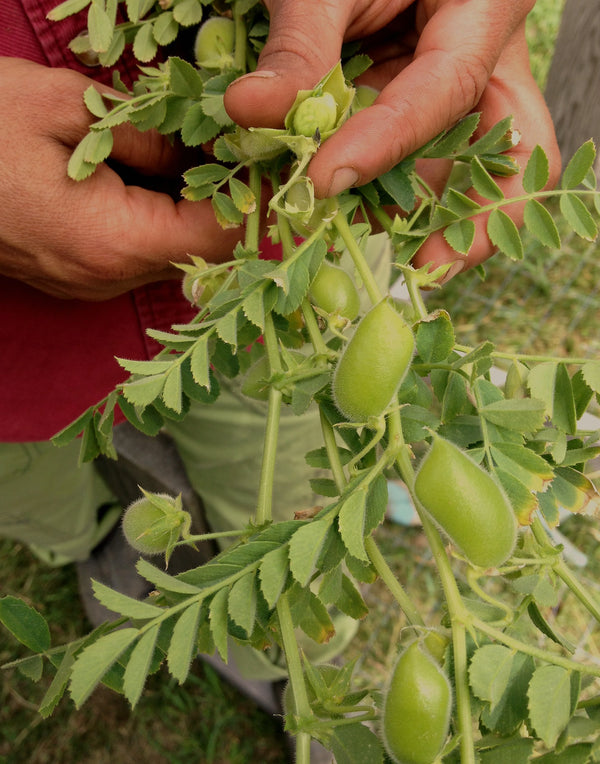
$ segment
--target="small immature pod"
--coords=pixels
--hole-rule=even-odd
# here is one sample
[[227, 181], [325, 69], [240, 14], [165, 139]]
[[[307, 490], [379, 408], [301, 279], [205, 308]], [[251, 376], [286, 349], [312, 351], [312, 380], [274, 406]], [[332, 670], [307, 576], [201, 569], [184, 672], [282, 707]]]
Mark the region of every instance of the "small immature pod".
[[311, 96], [299, 104], [293, 118], [293, 128], [296, 134], [308, 137], [312, 137], [317, 130], [322, 135], [334, 128], [337, 120], [337, 105], [334, 96], [327, 92], [322, 95], [316, 96]]
[[197, 63], [201, 66], [209, 68], [221, 68], [232, 64], [235, 36], [235, 25], [233, 20], [227, 17], [213, 16], [204, 21], [199, 28], [195, 41], [194, 50]]
[[355, 285], [350, 275], [340, 267], [332, 264], [325, 260], [321, 265], [310, 286], [309, 295], [314, 304], [328, 313], [337, 313], [350, 321], [354, 320], [359, 314], [360, 306], [360, 299]]
[[189, 513], [181, 508], [180, 498], [174, 498], [166, 494], [152, 494], [144, 491], [144, 495], [132, 503], [126, 510], [122, 519], [122, 529], [128, 543], [139, 552], [146, 555], [154, 555], [166, 552], [170, 544], [177, 540], [183, 531], [188, 528], [191, 520]]

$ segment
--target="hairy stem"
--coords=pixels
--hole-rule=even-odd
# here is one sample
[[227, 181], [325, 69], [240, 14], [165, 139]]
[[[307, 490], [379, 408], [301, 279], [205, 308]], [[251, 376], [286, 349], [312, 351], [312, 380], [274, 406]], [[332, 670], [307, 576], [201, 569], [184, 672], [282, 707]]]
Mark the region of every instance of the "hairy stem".
[[373, 538], [370, 536], [365, 539], [365, 549], [370, 560], [379, 576], [386, 585], [393, 596], [404, 613], [408, 622], [412, 625], [417, 625], [421, 626], [425, 625], [423, 620], [411, 600], [406, 593], [385, 559]]
[[[445, 597], [451, 624], [454, 665], [454, 678], [455, 682], [457, 725], [460, 737], [461, 764], [474, 764], [475, 758], [467, 664], [466, 639], [466, 630], [464, 620], [465, 609], [458, 588], [445, 548], [439, 533], [421, 506], [414, 492], [415, 473], [407, 449], [403, 448], [399, 450], [396, 462], [405, 483], [410, 493], [422, 523], [440, 578]], [[399, 411], [390, 413], [390, 431], [394, 432], [397, 439], [402, 437]]]
[[[287, 594], [283, 593], [277, 603], [277, 612], [282, 640], [285, 654], [296, 715], [301, 720], [308, 720], [312, 715], [303, 673], [299, 647], [297, 642]], [[300, 731], [296, 736], [296, 764], [310, 764], [310, 734]]]
[[414, 309], [420, 318], [425, 318], [428, 314], [422, 295], [413, 271], [409, 269], [405, 269], [404, 272], [405, 281], [411, 302]]
[[[551, 566], [553, 570], [569, 588], [575, 596], [591, 615], [600, 623], [600, 603], [598, 603], [592, 593], [578, 581], [566, 564], [562, 556], [558, 556]], [[538, 543], [542, 548], [551, 549], [555, 548], [552, 544], [539, 518], [535, 517], [531, 524], [532, 531]]]
[[333, 223], [348, 250], [361, 279], [364, 284], [370, 299], [373, 304], [378, 303], [383, 297], [371, 271], [366, 262], [363, 254], [353, 235], [345, 215], [343, 212], [339, 211], [333, 219]]
[[249, 169], [249, 186], [256, 200], [256, 207], [252, 212], [247, 215], [246, 223], [245, 242], [246, 249], [253, 251], [258, 251], [259, 247], [259, 236], [261, 212], [261, 172], [256, 164], [252, 164]]
[[320, 414], [321, 429], [325, 446], [336, 487], [340, 495], [343, 491], [347, 482], [335, 437], [334, 429], [321, 409]]
[[[279, 426], [282, 403], [282, 392], [273, 386], [269, 388], [268, 409], [261, 469], [256, 516], [258, 526], [270, 521], [272, 517], [272, 499]], [[265, 318], [265, 330], [264, 335], [271, 374], [282, 370], [278, 351], [277, 338], [272, 317], [269, 313]]]
[[243, 11], [240, 11], [240, 3], [235, 1], [233, 9], [233, 16], [235, 27], [235, 31], [234, 68], [241, 72], [246, 72], [247, 39], [247, 34]]

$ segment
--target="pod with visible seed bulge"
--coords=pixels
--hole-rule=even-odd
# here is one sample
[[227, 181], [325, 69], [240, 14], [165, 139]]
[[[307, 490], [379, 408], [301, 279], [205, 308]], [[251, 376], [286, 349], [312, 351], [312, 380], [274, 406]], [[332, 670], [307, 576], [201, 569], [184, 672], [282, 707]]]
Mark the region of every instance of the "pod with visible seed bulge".
[[414, 351], [415, 343], [413, 332], [405, 320], [394, 307], [390, 299], [386, 298], [377, 304], [360, 320], [339, 361], [334, 372], [332, 388], [335, 403], [339, 410], [351, 422], [366, 422], [373, 417], [379, 417], [391, 403], [410, 365]]
[[423, 459], [416, 476], [414, 488], [416, 497], [432, 518], [472, 564], [485, 568], [501, 566], [511, 555], [516, 541], [517, 525], [514, 511], [502, 488], [492, 475], [474, 461], [465, 452], [449, 441], [434, 434], [433, 443]]
[[385, 747], [395, 764], [433, 764], [439, 755], [448, 736], [452, 699], [452, 694], [449, 680], [435, 660], [415, 641], [404, 650], [397, 661], [385, 694], [382, 718], [382, 730]]

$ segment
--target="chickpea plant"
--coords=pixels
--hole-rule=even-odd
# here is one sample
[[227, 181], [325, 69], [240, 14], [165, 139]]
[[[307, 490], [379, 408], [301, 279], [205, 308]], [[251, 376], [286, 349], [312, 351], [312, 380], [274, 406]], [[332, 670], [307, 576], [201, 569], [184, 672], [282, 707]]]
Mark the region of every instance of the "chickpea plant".
[[[211, 265], [196, 257], [181, 266], [184, 292], [199, 311], [194, 321], [151, 333], [165, 348], [151, 361], [120, 360], [130, 378], [54, 438], [59, 446], [82, 434], [82, 460], [114, 454], [110, 431], [116, 409], [145, 434], [157, 434], [166, 418], [183, 418], [192, 400], [210, 405], [219, 397], [219, 376], [243, 377], [246, 394], [269, 401], [257, 511], [231, 545], [203, 566], [173, 577], [142, 557], [137, 568], [157, 592], [142, 603], [97, 583], [97, 599], [122, 617], [70, 645], [53, 645], [42, 615], [15, 597], [0, 598], [0, 621], [34, 653], [12, 664], [35, 679], [55, 668], [55, 677], [39, 709], [48, 716], [67, 690], [78, 707], [102, 681], [137, 705], [147, 677], [165, 660], [173, 677], [184, 683], [196, 654], [217, 652], [227, 661], [228, 639], [260, 649], [275, 643], [284, 649], [289, 677], [285, 727], [296, 736], [297, 762], [307, 764], [311, 736], [331, 750], [339, 764], [453, 762], [600, 761], [600, 665], [579, 655], [548, 618], [566, 588], [598, 627], [600, 600], [573, 572], [545, 529], [557, 525], [562, 511], [597, 514], [600, 499], [584, 466], [600, 453], [598, 431], [582, 429], [580, 419], [600, 397], [600, 360], [510, 355], [486, 341], [474, 348], [459, 344], [447, 311], [428, 312], [420, 289], [436, 286], [446, 270], [414, 269], [410, 259], [432, 233], [440, 230], [459, 256], [467, 257], [475, 235], [474, 215], [489, 212], [488, 236], [511, 259], [523, 258], [522, 236], [504, 210], [508, 203], [494, 177], [518, 172], [510, 153], [518, 137], [509, 116], [475, 141], [478, 114], [471, 114], [370, 184], [318, 201], [305, 168], [321, 144], [377, 94], [352, 83], [370, 65], [357, 44], [344, 47], [342, 59], [312, 90], [300, 91], [281, 129], [240, 129], [223, 109], [223, 92], [236, 77], [253, 68], [268, 31], [266, 11], [256, 0], [130, 0], [119, 10], [115, 0], [67, 0], [51, 13], [55, 21], [88, 8], [88, 34], [73, 41], [73, 50], [94, 49], [104, 66], [113, 67], [129, 44], [140, 63], [139, 77], [129, 91], [114, 72], [118, 95], [103, 97], [92, 87], [84, 98], [96, 121], [71, 157], [69, 175], [82, 181], [111, 154], [112, 128], [124, 122], [177, 137], [190, 148], [212, 142], [212, 159], [185, 171], [182, 195], [189, 200], [209, 199], [222, 226], [246, 225], [245, 239], [228, 263]], [[323, 641], [333, 636], [332, 608], [359, 620], [370, 617], [361, 592], [378, 577], [387, 585], [407, 626], [388, 686], [356, 690], [351, 663], [341, 667], [313, 665], [298, 649], [297, 631]], [[595, 146], [587, 141], [572, 157], [557, 189], [547, 191], [548, 163], [542, 148], [535, 148], [523, 172], [524, 225], [544, 246], [560, 247], [560, 235], [543, 201], [555, 196], [567, 225], [583, 238], [595, 239], [600, 201], [593, 172]], [[396, 579], [373, 534], [385, 518], [389, 477], [402, 479], [415, 506], [440, 579], [441, 627], [415, 605], [410, 582]], [[325, 506], [280, 523], [271, 521], [271, 492], [281, 406], [289, 406], [298, 417], [318, 406], [324, 445], [305, 457], [330, 475], [313, 483]], [[169, 555], [177, 544], [195, 542], [177, 498], [147, 494], [125, 514], [125, 529], [137, 549]], [[364, 251], [374, 218], [387, 233], [393, 276], [405, 280], [411, 302], [402, 305], [378, 284]], [[446, 158], [462, 169], [439, 199], [416, 172], [416, 158]], [[282, 247], [282, 261], [260, 259], [259, 198], [266, 182], [275, 222], [268, 234]], [[510, 585], [510, 602], [490, 593], [498, 580]], [[506, 383], [494, 384], [490, 372], [498, 364], [507, 370]], [[463, 193], [470, 184], [485, 201], [479, 205]], [[351, 258], [352, 268], [339, 269], [340, 253]]]

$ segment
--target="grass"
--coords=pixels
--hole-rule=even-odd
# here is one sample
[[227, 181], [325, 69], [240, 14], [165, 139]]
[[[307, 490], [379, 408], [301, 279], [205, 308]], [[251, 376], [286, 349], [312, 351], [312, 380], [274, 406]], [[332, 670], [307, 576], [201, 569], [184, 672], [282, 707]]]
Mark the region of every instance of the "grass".
[[[0, 685], [0, 762], [7, 764], [113, 764], [132, 759], [150, 764], [247, 764], [252, 761], [276, 764], [286, 761], [286, 748], [278, 722], [267, 717], [217, 676], [214, 671], [198, 662], [185, 686], [180, 687], [164, 672], [152, 677], [134, 714], [121, 697], [100, 688], [78, 713], [68, 701], [63, 701], [50, 719], [43, 721], [35, 711], [51, 678], [35, 685], [12, 669], [6, 673]], [[498, 257], [490, 262], [484, 283], [476, 275], [464, 274], [430, 297], [433, 306], [437, 302], [450, 310], [465, 342], [474, 343], [484, 338], [503, 343], [503, 348], [590, 354], [598, 355], [599, 296], [591, 285], [600, 284], [600, 263], [591, 246], [566, 235], [561, 252], [542, 253], [529, 241], [525, 261], [516, 264]], [[35, 605], [51, 621], [54, 642], [67, 642], [90, 630], [79, 604], [75, 570], [72, 566], [53, 570], [38, 562], [22, 545], [4, 540], [0, 544], [0, 573], [3, 594], [14, 594]], [[405, 624], [385, 587], [376, 582], [365, 595], [372, 612], [362, 625], [348, 657], [356, 658], [358, 679], [383, 684], [395, 657]], [[387, 523], [378, 530], [378, 541], [401, 581], [409, 581], [423, 609], [434, 622], [439, 619], [439, 586], [433, 565], [419, 530]], [[527, 24], [533, 73], [544, 86], [563, 0], [538, 0]], [[590, 561], [585, 573], [592, 588], [600, 578], [600, 533], [585, 519], [575, 518], [565, 526], [574, 542], [588, 553]], [[567, 599], [556, 616], [576, 643], [591, 630]], [[24, 653], [21, 646], [0, 629], [0, 665]], [[600, 647], [592, 641], [585, 646], [598, 659]]]

